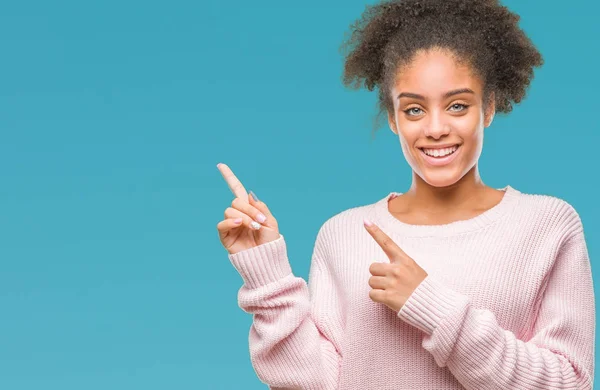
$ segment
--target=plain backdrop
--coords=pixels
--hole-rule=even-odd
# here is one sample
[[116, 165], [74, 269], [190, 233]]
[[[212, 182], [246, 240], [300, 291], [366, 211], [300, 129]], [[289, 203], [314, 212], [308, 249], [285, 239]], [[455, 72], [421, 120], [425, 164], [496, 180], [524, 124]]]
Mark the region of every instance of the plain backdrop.
[[[243, 284], [218, 239], [216, 227], [233, 198], [215, 165], [227, 162], [244, 184], [270, 206], [285, 237], [294, 274], [307, 279], [315, 235], [324, 221], [347, 208], [373, 203], [392, 191], [406, 191], [412, 176], [395, 135], [385, 126], [371, 139], [371, 124], [376, 111], [376, 92], [345, 90], [341, 84], [342, 58], [338, 49], [350, 24], [360, 16], [367, 3], [356, 0], [300, 1], [109, 1], [5, 1], [0, 8], [0, 362], [0, 389], [37, 389], [265, 389], [249, 363], [248, 334], [252, 318], [237, 306], [237, 292]], [[553, 195], [573, 204], [583, 220], [595, 280], [600, 274], [600, 208], [598, 198], [600, 127], [598, 117], [598, 3], [590, 0], [554, 1], [510, 1], [504, 3], [522, 16], [521, 25], [544, 55], [545, 65], [537, 72], [526, 99], [508, 116], [498, 115], [486, 134], [480, 169], [485, 184], [499, 188], [509, 184], [522, 192]]]

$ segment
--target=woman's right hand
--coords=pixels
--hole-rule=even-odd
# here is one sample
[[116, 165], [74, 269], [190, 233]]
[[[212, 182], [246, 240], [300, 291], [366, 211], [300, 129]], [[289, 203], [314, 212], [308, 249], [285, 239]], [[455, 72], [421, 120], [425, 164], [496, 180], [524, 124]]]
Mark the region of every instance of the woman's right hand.
[[[231, 204], [224, 212], [224, 219], [217, 224], [217, 228], [220, 240], [225, 249], [232, 254], [261, 245], [268, 242], [276, 240], [280, 236], [276, 219], [273, 216], [264, 202], [256, 200], [251, 196], [249, 197], [244, 187], [227, 165], [220, 163], [217, 166], [229, 186], [235, 197]], [[265, 218], [264, 220], [260, 219], [262, 214]]]

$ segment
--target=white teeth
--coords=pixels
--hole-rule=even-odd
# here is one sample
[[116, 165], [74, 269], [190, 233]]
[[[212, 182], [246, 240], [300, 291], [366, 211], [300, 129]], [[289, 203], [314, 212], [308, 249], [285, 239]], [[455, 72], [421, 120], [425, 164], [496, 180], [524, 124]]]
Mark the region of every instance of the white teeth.
[[458, 146], [459, 145], [454, 146], [450, 148], [438, 149], [427, 149], [423, 148], [424, 153], [430, 156], [437, 157], [443, 157], [453, 153], [453, 152], [457, 150]]

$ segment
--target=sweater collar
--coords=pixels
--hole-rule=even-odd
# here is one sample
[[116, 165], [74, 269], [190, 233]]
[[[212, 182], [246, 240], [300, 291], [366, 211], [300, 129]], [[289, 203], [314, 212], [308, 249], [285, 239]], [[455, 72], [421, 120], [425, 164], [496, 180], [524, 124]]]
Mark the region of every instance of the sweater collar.
[[497, 189], [505, 192], [500, 202], [491, 208], [476, 216], [465, 220], [461, 220], [439, 225], [416, 225], [404, 223], [393, 216], [390, 212], [388, 207], [388, 203], [393, 197], [403, 194], [399, 192], [391, 192], [382, 199], [378, 201], [374, 204], [374, 222], [388, 229], [390, 233], [396, 233], [406, 236], [446, 236], [469, 232], [480, 229], [491, 224], [502, 217], [516, 205], [521, 192], [508, 185]]

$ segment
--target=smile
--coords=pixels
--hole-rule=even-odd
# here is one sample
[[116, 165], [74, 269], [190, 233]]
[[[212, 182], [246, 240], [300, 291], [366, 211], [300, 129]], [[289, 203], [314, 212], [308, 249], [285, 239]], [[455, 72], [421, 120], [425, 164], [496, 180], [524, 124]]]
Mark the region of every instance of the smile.
[[451, 163], [459, 152], [461, 145], [456, 145], [452, 147], [441, 149], [427, 149], [419, 148], [420, 152], [424, 159], [429, 165], [436, 166], [442, 166]]

